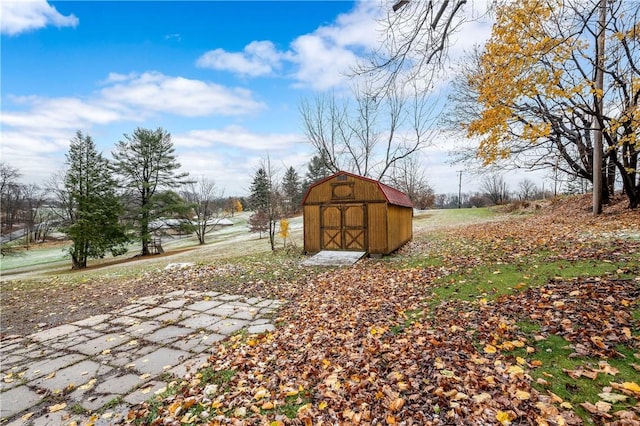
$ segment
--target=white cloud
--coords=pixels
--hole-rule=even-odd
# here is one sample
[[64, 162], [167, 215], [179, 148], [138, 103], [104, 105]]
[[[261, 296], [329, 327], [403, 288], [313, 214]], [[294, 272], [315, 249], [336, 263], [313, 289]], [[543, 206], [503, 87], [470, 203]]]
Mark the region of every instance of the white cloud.
[[[188, 117], [208, 117], [251, 114], [266, 106], [253, 99], [253, 92], [240, 88], [231, 88], [204, 81], [168, 76], [155, 72], [139, 74], [110, 74], [99, 90], [84, 97], [70, 97], [50, 98], [38, 96], [17, 96], [7, 95], [0, 118], [2, 129], [2, 159], [19, 168], [30, 181], [37, 180], [41, 183], [53, 172], [61, 167], [69, 142], [77, 130], [92, 133], [103, 131], [108, 125], [113, 133], [122, 133], [128, 130], [131, 122], [144, 125], [146, 119], [162, 115]], [[226, 142], [257, 149], [265, 149], [270, 146], [281, 146], [294, 136], [263, 135], [256, 136], [240, 129], [231, 129], [219, 137], [225, 138], [234, 137]], [[218, 140], [209, 136], [209, 142]], [[122, 126], [123, 131], [115, 130]]]
[[96, 125], [103, 125], [121, 121], [136, 121], [154, 114], [165, 113], [188, 117], [221, 115], [222, 116], [250, 114], [265, 107], [263, 104], [254, 100], [250, 91], [240, 88], [229, 88], [209, 82], [168, 76], [155, 72], [141, 74], [110, 74], [100, 91], [83, 98], [50, 98], [35, 96], [12, 96], [7, 99], [21, 107], [21, 111], [12, 111], [5, 103], [0, 121], [5, 128], [45, 134], [53, 130], [87, 128]]
[[296, 86], [310, 87], [317, 90], [326, 90], [343, 86], [361, 58], [359, 55], [377, 47], [379, 42], [379, 32], [378, 20], [383, 10], [377, 2], [369, 1], [363, 1], [358, 3], [351, 12], [339, 15], [333, 24], [320, 27], [313, 32], [296, 38], [291, 44], [291, 49], [288, 55], [291, 63], [295, 64], [295, 68], [292, 73], [297, 82]]
[[[203, 54], [196, 63], [201, 67], [233, 72], [243, 76], [255, 77], [274, 74], [277, 70], [294, 80], [294, 87], [308, 87], [321, 91], [344, 87], [364, 54], [380, 46], [381, 39], [385, 34], [381, 29], [379, 21], [383, 16], [389, 3], [365, 0], [356, 3], [354, 9], [337, 17], [333, 23], [318, 27], [315, 31], [300, 36], [293, 40], [287, 50], [277, 51], [273, 43], [266, 41], [255, 41], [249, 44], [240, 52], [229, 52], [222, 49], [215, 49]], [[458, 22], [463, 21], [458, 32], [453, 35], [448, 53], [451, 61], [458, 59], [475, 44], [482, 44], [490, 34], [490, 24], [485, 21], [487, 5], [482, 3], [465, 6]]]
[[350, 74], [358, 59], [357, 53], [376, 46], [378, 37], [376, 19], [381, 12], [377, 2], [361, 1], [351, 12], [339, 15], [333, 24], [322, 26], [312, 33], [303, 35], [292, 41], [289, 50], [279, 52], [271, 41], [253, 41], [240, 52], [228, 52], [222, 49], [215, 49], [207, 52], [197, 60], [197, 66], [219, 70], [224, 70], [251, 77], [269, 75], [281, 70], [296, 81], [295, 85], [299, 87], [311, 87], [318, 90], [325, 90], [341, 86], [346, 82], [346, 74]]
[[299, 135], [285, 134], [270, 134], [252, 133], [248, 130], [235, 126], [230, 126], [221, 130], [198, 130], [172, 136], [181, 166], [181, 170], [189, 173], [192, 178], [197, 179], [203, 177], [214, 180], [218, 189], [223, 189], [226, 196], [247, 195], [255, 172], [269, 156], [275, 175], [278, 183], [286, 168], [292, 166], [302, 172], [311, 156], [312, 149], [309, 145], [299, 143]]
[[262, 151], [287, 149], [293, 144], [299, 143], [303, 140], [303, 136], [295, 134], [254, 133], [240, 126], [228, 126], [222, 129], [198, 130], [194, 130], [182, 135], [174, 135], [172, 139], [175, 145], [179, 147], [210, 147], [221, 145], [255, 151]]
[[286, 54], [277, 51], [273, 43], [269, 41], [253, 41], [244, 48], [242, 52], [235, 53], [226, 51], [222, 49], [215, 49], [207, 52], [197, 59], [196, 65], [200, 67], [233, 72], [243, 75], [254, 77], [271, 74], [277, 69], [281, 68], [281, 63]]
[[175, 114], [190, 117], [213, 115], [220, 115], [227, 116], [248, 114], [266, 107], [252, 98], [252, 92], [242, 88], [230, 88], [214, 83], [180, 77], [171, 77], [158, 72], [146, 72], [142, 74], [131, 74], [126, 76], [117, 74], [111, 74], [106, 84], [114, 82], [101, 90], [101, 96], [105, 101], [117, 104], [122, 104], [134, 109], [144, 112], [159, 112]]
[[47, 131], [54, 129], [76, 128], [94, 124], [105, 124], [122, 119], [122, 115], [114, 109], [106, 108], [94, 101], [88, 101], [76, 98], [60, 98], [26, 97], [21, 99], [21, 103], [26, 103], [30, 106], [30, 110], [23, 112], [15, 112], [9, 111], [5, 108], [0, 121], [3, 125], [16, 128], [43, 129]]
[[43, 28], [50, 24], [59, 27], [76, 27], [79, 22], [78, 18], [72, 14], [67, 16], [60, 14], [54, 6], [49, 5], [46, 0], [5, 0], [0, 3], [0, 25], [2, 34], [15, 35]]

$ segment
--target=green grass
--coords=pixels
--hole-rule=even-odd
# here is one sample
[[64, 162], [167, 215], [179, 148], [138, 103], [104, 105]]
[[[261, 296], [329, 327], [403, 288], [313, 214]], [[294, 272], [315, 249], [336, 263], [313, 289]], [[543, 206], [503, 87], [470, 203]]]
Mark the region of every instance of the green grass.
[[213, 369], [212, 367], [205, 367], [198, 372], [202, 384], [212, 384], [223, 385], [230, 382], [236, 374], [236, 370], [227, 369], [218, 371]]
[[[598, 394], [603, 393], [605, 387], [611, 386], [611, 382], [638, 382], [638, 372], [629, 364], [635, 361], [634, 351], [626, 347], [621, 346], [617, 349], [623, 356], [606, 360], [609, 366], [619, 371], [614, 375], [599, 372], [595, 379], [585, 377], [573, 378], [566, 372], [581, 369], [586, 371], [601, 370], [599, 366], [600, 359], [570, 356], [573, 352], [568, 341], [561, 337], [553, 334], [542, 340], [537, 341], [532, 337], [539, 332], [539, 325], [532, 322], [518, 322], [517, 327], [526, 334], [530, 343], [536, 351], [531, 354], [526, 353], [525, 349], [517, 349], [512, 352], [513, 357], [521, 357], [526, 359], [529, 364], [536, 361], [541, 363], [539, 367], [531, 368], [529, 373], [533, 380], [533, 387], [543, 394], [551, 392], [570, 404], [586, 424], [595, 424], [591, 416], [580, 404], [587, 402], [594, 404], [602, 399]], [[612, 412], [625, 409], [631, 409], [638, 403], [637, 399], [629, 397], [626, 401], [613, 404]], [[621, 393], [613, 389], [613, 393]]]
[[286, 415], [285, 416], [290, 419], [294, 419], [297, 417], [299, 409], [307, 404], [311, 402], [311, 395], [309, 391], [304, 390], [295, 395], [285, 397], [285, 403], [282, 405], [277, 405], [272, 409], [267, 410], [265, 409], [261, 409], [261, 414], [273, 413]]
[[552, 279], [568, 279], [584, 277], [598, 277], [607, 276], [611, 278], [632, 279], [636, 276], [628, 270], [629, 262], [614, 262], [608, 263], [591, 260], [569, 261], [559, 260], [551, 262], [535, 261], [531, 263], [511, 264], [481, 265], [471, 269], [449, 275], [437, 281], [433, 292], [437, 300], [459, 299], [464, 300], [483, 298], [490, 300], [494, 300], [503, 295], [515, 293], [529, 287], [535, 288], [545, 284]]
[[485, 207], [481, 208], [472, 208], [450, 209], [443, 209], [422, 211], [417, 213], [414, 217], [414, 221], [428, 220], [432, 222], [436, 222], [440, 224], [461, 224], [471, 220], [491, 218], [496, 216], [499, 214], [495, 208]]

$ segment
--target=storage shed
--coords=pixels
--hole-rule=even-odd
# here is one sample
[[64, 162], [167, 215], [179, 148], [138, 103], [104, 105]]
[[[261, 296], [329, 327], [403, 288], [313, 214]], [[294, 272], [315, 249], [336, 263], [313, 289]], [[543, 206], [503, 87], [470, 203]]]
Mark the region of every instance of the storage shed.
[[310, 186], [303, 200], [304, 234], [304, 248], [306, 253], [314, 253], [324, 250], [342, 250], [365, 251], [371, 254], [389, 254], [400, 247], [412, 238], [413, 204], [407, 195], [378, 181], [346, 172], [341, 171]]

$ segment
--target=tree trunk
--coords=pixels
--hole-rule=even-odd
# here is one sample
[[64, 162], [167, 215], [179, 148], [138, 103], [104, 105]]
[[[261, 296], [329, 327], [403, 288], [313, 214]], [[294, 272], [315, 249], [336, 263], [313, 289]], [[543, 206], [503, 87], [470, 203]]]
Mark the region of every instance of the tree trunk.
[[149, 247], [150, 238], [149, 233], [149, 213], [145, 207], [143, 207], [142, 216], [140, 224], [140, 234], [142, 246], [141, 253], [142, 256], [148, 255], [150, 254]]
[[276, 228], [274, 220], [270, 219], [269, 222], [269, 237], [271, 249], [273, 251], [275, 251], [275, 228]]
[[71, 258], [72, 256], [72, 270], [76, 270], [85, 269], [87, 266], [87, 261], [86, 256], [82, 256], [78, 257], [77, 255], [72, 253]]

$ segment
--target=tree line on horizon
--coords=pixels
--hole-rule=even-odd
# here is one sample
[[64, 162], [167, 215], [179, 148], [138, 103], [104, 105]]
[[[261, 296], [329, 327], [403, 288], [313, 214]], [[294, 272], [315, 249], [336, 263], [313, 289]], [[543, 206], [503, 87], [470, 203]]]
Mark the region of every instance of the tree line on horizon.
[[[162, 128], [152, 129], [136, 128], [131, 135], [126, 134], [116, 144], [110, 161], [99, 153], [92, 138], [78, 130], [66, 156], [66, 170], [54, 175], [46, 187], [49, 199], [44, 198], [36, 185], [20, 185], [17, 181], [19, 170], [0, 163], [0, 194], [2, 203], [3, 235], [12, 231], [18, 211], [24, 213], [22, 219], [26, 226], [26, 242], [44, 240], [55, 225], [73, 242], [69, 250], [73, 270], [86, 268], [88, 259], [104, 257], [108, 252], [115, 256], [125, 253], [132, 242], [140, 241], [140, 255], [152, 254], [155, 233], [167, 218], [175, 222], [171, 227], [185, 233], [195, 234], [200, 244], [205, 244], [205, 235], [217, 227], [221, 219], [247, 209], [253, 212], [248, 223], [251, 232], [268, 233], [271, 250], [275, 250], [275, 236], [279, 221], [300, 213], [303, 196], [310, 185], [333, 174], [325, 159], [320, 154], [310, 158], [304, 180], [293, 166], [287, 167], [281, 180], [268, 157], [254, 174], [248, 198], [225, 197], [212, 180], [204, 178], [192, 180], [187, 173], [179, 173], [180, 164], [176, 158], [170, 134]], [[483, 179], [481, 193], [435, 194], [423, 176], [406, 169], [403, 183], [392, 180], [408, 194], [418, 209], [476, 207], [506, 203], [516, 197], [521, 200], [530, 200], [547, 196], [539, 191], [533, 182], [526, 179], [520, 183], [518, 194], [511, 193], [503, 178], [495, 175]], [[55, 207], [53, 217], [43, 215], [42, 205], [46, 202]], [[11, 248], [3, 243], [3, 255]]]

